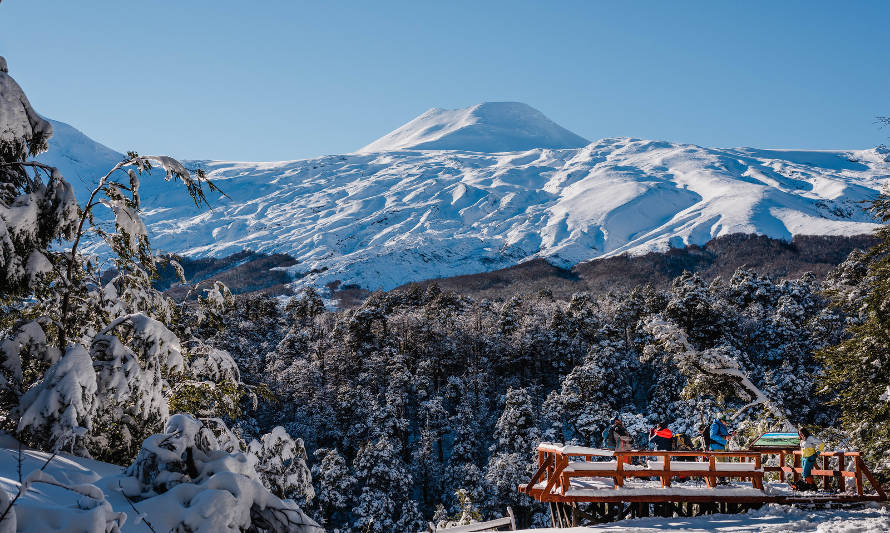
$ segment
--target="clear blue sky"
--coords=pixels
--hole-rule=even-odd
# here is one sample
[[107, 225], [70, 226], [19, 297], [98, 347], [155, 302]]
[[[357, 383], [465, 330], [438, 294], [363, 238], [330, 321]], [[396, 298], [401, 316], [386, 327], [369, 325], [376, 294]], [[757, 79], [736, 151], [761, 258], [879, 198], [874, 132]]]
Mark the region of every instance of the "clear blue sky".
[[0, 52], [40, 113], [70, 123], [112, 148], [193, 158], [280, 160], [354, 151], [431, 107], [463, 107], [483, 101], [508, 100], [528, 102], [562, 125], [591, 140], [611, 136], [632, 136], [719, 146], [866, 148], [884, 141], [889, 133], [874, 125], [875, 115], [890, 115], [890, 1], [854, 2], [779, 1], [759, 2], [537, 2], [451, 1], [444, 2], [210, 1], [3, 0], [0, 6]]

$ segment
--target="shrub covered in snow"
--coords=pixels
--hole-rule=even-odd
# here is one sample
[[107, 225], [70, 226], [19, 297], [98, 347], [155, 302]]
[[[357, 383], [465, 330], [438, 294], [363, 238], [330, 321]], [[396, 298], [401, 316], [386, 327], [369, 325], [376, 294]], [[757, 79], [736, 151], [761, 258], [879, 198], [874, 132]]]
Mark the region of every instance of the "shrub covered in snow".
[[[250, 457], [240, 452], [230, 453], [222, 449], [213, 432], [191, 415], [177, 414], [170, 418], [162, 432], [146, 439], [138, 456], [120, 481], [120, 488], [139, 510], [147, 515], [156, 529], [166, 531], [214, 532], [254, 530], [276, 532], [320, 533], [324, 530], [303, 513], [295, 503], [278, 498], [263, 485]], [[271, 442], [281, 435], [266, 439]]]
[[258, 439], [252, 440], [247, 447], [247, 452], [264, 484], [278, 497], [293, 500], [303, 507], [311, 502], [316, 495], [313, 487], [311, 473], [306, 463], [307, 455], [302, 438], [293, 439], [282, 426], [275, 426], [271, 432], [263, 435]]

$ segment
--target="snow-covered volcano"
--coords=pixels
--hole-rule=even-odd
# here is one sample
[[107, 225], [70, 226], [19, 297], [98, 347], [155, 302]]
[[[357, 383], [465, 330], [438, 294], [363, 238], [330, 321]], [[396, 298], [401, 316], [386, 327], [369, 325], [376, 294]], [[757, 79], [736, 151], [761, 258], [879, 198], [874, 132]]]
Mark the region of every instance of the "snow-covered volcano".
[[480, 152], [510, 152], [527, 150], [535, 148], [579, 148], [587, 145], [589, 141], [556, 124], [539, 111], [525, 104], [516, 102], [486, 102], [466, 108], [450, 110], [436, 108], [431, 109], [395, 130], [359, 150], [358, 153], [387, 152], [407, 149], [426, 150], [456, 150]]
[[[756, 233], [787, 240], [796, 235], [849, 235], [869, 233], [877, 226], [859, 202], [874, 197], [890, 173], [889, 155], [876, 149], [856, 151], [797, 151], [744, 148], [722, 149], [628, 138], [608, 138], [577, 148], [532, 148], [501, 153], [483, 150], [403, 149], [332, 156], [284, 162], [198, 162], [231, 198], [218, 198], [212, 211], [197, 211], [188, 196], [159, 178], [143, 180], [141, 196], [148, 210], [145, 218], [155, 249], [195, 256], [221, 256], [244, 250], [290, 253], [301, 262], [291, 269], [298, 283], [324, 284], [334, 281], [370, 288], [391, 288], [410, 281], [495, 270], [540, 256], [563, 266], [624, 252], [637, 253], [703, 243], [732, 233]], [[69, 175], [107, 168], [121, 156], [113, 151], [92, 146], [79, 135], [55, 124], [57, 133], [43, 158]]]

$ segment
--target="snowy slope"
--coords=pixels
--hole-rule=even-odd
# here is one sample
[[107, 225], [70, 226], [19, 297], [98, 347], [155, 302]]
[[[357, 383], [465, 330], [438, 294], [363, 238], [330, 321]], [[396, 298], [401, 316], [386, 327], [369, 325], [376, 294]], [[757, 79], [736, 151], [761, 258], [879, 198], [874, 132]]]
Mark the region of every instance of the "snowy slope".
[[78, 200], [84, 201], [84, 195], [88, 194], [89, 186], [94, 184], [117, 163], [123, 159], [123, 155], [93, 140], [72, 126], [63, 122], [48, 119], [53, 127], [53, 135], [50, 141], [50, 149], [38, 156], [36, 160], [59, 168], [64, 176], [74, 187]]
[[539, 148], [579, 148], [587, 145], [589, 141], [559, 126], [537, 110], [525, 104], [516, 102], [485, 102], [468, 108], [449, 110], [433, 108], [383, 137], [359, 150], [359, 153], [383, 152], [408, 149], [427, 150], [456, 150], [486, 152], [511, 152]]
[[[890, 174], [887, 154], [876, 151], [795, 151], [715, 148], [627, 138], [609, 138], [574, 149], [535, 149], [502, 153], [449, 150], [409, 150], [341, 155], [286, 162], [199, 162], [231, 198], [217, 199], [213, 211], [197, 211], [188, 197], [160, 178], [143, 180], [141, 194], [148, 211], [146, 219], [155, 249], [197, 256], [221, 256], [244, 250], [290, 253], [301, 262], [291, 269], [298, 282], [322, 285], [333, 281], [388, 289], [410, 281], [495, 270], [540, 256], [562, 266], [625, 252], [638, 253], [706, 242], [716, 237], [736, 233], [757, 233], [786, 240], [795, 235], [852, 235], [872, 232], [876, 225], [858, 202], [873, 197]], [[68, 146], [58, 137], [51, 140], [51, 155], [60, 148], [79, 159], [90, 150]]]

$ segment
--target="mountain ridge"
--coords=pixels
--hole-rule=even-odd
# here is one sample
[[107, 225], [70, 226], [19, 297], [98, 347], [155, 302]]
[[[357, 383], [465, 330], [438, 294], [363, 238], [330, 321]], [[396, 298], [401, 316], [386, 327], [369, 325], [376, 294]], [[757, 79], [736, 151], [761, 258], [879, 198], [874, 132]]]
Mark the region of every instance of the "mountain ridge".
[[[492, 271], [540, 258], [564, 268], [592, 259], [702, 245], [715, 238], [733, 234], [758, 234], [787, 241], [798, 235], [856, 235], [869, 233], [878, 226], [860, 203], [874, 197], [890, 173], [885, 154], [876, 149], [836, 151], [772, 150], [749, 148], [716, 148], [624, 137], [602, 139], [578, 148], [537, 148], [512, 152], [410, 149], [387, 152], [357, 153], [281, 162], [187, 161], [200, 166], [231, 197], [213, 199], [213, 211], [198, 211], [185, 194], [174, 194], [161, 177], [142, 179], [141, 196], [146, 209], [145, 220], [155, 249], [195, 257], [221, 257], [247, 249], [269, 254], [291, 254], [299, 263], [286, 268], [296, 283], [323, 286], [334, 282], [371, 289], [390, 289], [413, 281]], [[41, 158], [67, 172], [102, 174], [121, 157], [111, 149], [97, 149], [70, 131], [50, 140], [51, 150]]]

